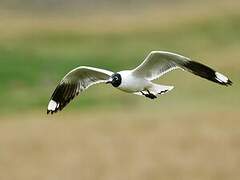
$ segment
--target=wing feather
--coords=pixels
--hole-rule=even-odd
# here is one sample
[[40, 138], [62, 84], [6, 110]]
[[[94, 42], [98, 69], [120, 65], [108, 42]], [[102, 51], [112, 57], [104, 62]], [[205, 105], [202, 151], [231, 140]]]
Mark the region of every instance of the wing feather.
[[201, 77], [220, 84], [223, 85], [231, 85], [232, 83], [227, 77], [220, 73], [207, 66], [195, 61], [193, 61], [190, 59], [181, 55], [169, 52], [161, 51], [152, 51], [140, 65], [131, 72], [136, 76], [144, 78], [151, 81], [152, 80], [156, 79], [169, 72], [175, 69], [181, 68], [179, 69], [185, 70], [194, 74]]
[[90, 67], [85, 66], [81, 66], [71, 71], [66, 75], [64, 77], [57, 86], [52, 95], [49, 102], [47, 110], [47, 113], [51, 113], [51, 114], [63, 109], [70, 101], [80, 93], [85, 90], [89, 87], [95, 84], [103, 82], [106, 82], [113, 73], [113, 72], [106, 70]]

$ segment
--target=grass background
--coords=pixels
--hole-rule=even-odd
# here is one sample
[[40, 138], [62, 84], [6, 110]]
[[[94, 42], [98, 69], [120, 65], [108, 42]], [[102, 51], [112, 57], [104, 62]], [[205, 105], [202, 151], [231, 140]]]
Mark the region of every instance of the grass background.
[[[240, 179], [238, 168], [240, 164], [239, 124], [240, 90], [239, 83], [240, 49], [240, 3], [236, 1], [203, 1], [199, 2], [183, 1], [154, 1], [137, 3], [136, 1], [117, 3], [102, 0], [100, 4], [93, 2], [90, 6], [83, 1], [71, 2], [72, 6], [61, 0], [62, 5], [48, 4], [52, 1], [42, 1], [41, 6], [25, 1], [3, 1], [0, 10], [0, 117], [0, 179], [99, 179], [227, 179]], [[74, 100], [63, 112], [52, 116], [45, 116], [48, 101], [59, 80], [70, 70], [80, 65], [87, 65], [117, 71], [136, 67], [151, 50], [165, 50], [180, 53], [208, 65], [230, 77], [234, 83], [232, 87], [222, 87], [181, 71], [173, 71], [156, 82], [175, 86], [175, 90], [153, 101], [124, 93], [102, 84], [92, 87]]]

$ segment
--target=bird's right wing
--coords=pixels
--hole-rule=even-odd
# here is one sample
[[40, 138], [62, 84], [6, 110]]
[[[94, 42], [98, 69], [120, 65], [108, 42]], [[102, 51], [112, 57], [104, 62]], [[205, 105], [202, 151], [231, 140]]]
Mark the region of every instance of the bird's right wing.
[[113, 72], [110, 71], [97, 68], [82, 66], [79, 67], [75, 69], [74, 69], [67, 74], [60, 82], [53, 93], [50, 99], [47, 110], [47, 113], [53, 113], [63, 109], [71, 100], [81, 92], [83, 91], [92, 85], [103, 82], [106, 82], [113, 73]]
[[179, 68], [183, 70], [185, 70], [201, 77], [220, 84], [223, 85], [231, 85], [232, 83], [227, 77], [220, 73], [207, 66], [195, 61], [193, 61], [190, 59], [181, 55], [169, 52], [161, 51], [152, 51], [140, 65], [136, 68], [132, 70], [133, 75], [137, 76], [138, 77], [144, 78], [148, 80], [152, 80], [156, 79], [172, 70]]

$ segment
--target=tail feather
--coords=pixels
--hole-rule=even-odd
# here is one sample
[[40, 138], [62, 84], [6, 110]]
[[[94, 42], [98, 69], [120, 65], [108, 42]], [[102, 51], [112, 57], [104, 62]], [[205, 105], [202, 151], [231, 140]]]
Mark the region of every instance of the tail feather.
[[[168, 92], [174, 88], [174, 86], [168, 86], [156, 84], [152, 83], [152, 86], [148, 89], [150, 93], [156, 96], [162, 95]], [[141, 92], [137, 92], [133, 94], [139, 95], [143, 95]], [[147, 91], [147, 90], [142, 92], [145, 94], [149, 93]]]
[[164, 94], [168, 92], [174, 88], [174, 86], [170, 86], [155, 84], [153, 84], [152, 87], [149, 88], [149, 91], [156, 95], [160, 95]]

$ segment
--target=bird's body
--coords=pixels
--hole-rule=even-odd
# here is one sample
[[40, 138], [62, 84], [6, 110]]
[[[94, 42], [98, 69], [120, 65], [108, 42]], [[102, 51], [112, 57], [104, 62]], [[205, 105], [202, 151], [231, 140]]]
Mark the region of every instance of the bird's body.
[[131, 70], [124, 70], [126, 71], [121, 71], [117, 73], [120, 74], [121, 78], [122, 78], [122, 82], [121, 83], [117, 88], [125, 92], [132, 93], [139, 92], [144, 90], [150, 87], [151, 86], [151, 82], [143, 78], [141, 78], [134, 76]]
[[50, 100], [48, 107], [47, 113], [53, 113], [63, 109], [73, 98], [86, 89], [92, 85], [99, 83], [110, 83], [114, 87], [125, 92], [143, 96], [154, 100], [157, 96], [161, 95], [173, 89], [173, 86], [168, 86], [156, 84], [151, 81], [158, 78], [170, 71], [179, 68], [186, 71], [190, 72], [196, 75], [214, 82], [223, 85], [227, 86], [233, 84], [227, 77], [220, 73], [215, 71], [209, 67], [195, 61], [193, 61], [186, 57], [176, 54], [168, 52], [162, 51], [152, 51], [146, 58], [139, 66], [132, 70], [125, 70], [114, 73], [110, 71], [86, 66], [81, 66], [71, 71], [62, 79], [57, 87], [54, 92]]

